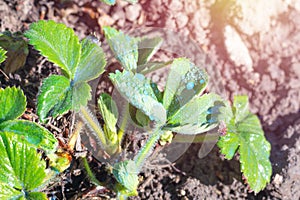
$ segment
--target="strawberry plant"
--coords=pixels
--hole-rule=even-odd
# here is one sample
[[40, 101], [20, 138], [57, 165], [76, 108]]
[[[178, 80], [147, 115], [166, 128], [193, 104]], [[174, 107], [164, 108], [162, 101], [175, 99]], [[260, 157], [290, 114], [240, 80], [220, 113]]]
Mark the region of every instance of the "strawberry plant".
[[0, 118], [0, 131], [13, 133], [17, 135], [21, 136], [31, 144], [46, 151], [46, 153], [53, 153], [56, 149], [57, 145], [57, 141], [53, 134], [46, 129], [36, 123], [24, 120], [16, 119], [23, 114], [26, 108], [26, 99], [22, 91], [18, 88], [13, 87], [11, 88], [9, 87], [5, 89], [0, 89], [0, 111], [1, 109]]
[[58, 24], [53, 21], [40, 21], [37, 23], [32, 24], [30, 28], [24, 35], [30, 39], [30, 44], [31, 44], [52, 62], [61, 68], [63, 75], [52, 75], [43, 81], [38, 98], [37, 113], [42, 121], [45, 122], [48, 117], [55, 117], [70, 110], [80, 111], [81, 115], [90, 127], [98, 134], [99, 142], [104, 149], [108, 151], [114, 151], [115, 147], [109, 143], [105, 137], [104, 133], [101, 127], [91, 114], [87, 106], [87, 102], [91, 99], [91, 88], [87, 82], [99, 76], [104, 70], [106, 63], [103, 51], [91, 38], [86, 38], [80, 41], [72, 29], [68, 28], [62, 24]]
[[[47, 199], [45, 194], [40, 192], [39, 191], [51, 176], [47, 176], [47, 174], [52, 174], [46, 171], [46, 162], [41, 159], [41, 155], [37, 152], [37, 148], [44, 150], [46, 154], [54, 153], [58, 144], [53, 134], [51, 134], [48, 130], [33, 122], [16, 119], [24, 113], [26, 106], [26, 99], [22, 91], [18, 88], [13, 87], [9, 87], [4, 89], [0, 88], [0, 157], [1, 161], [0, 166], [0, 199]], [[4, 55], [4, 51], [0, 51], [0, 57], [3, 62]]]
[[46, 194], [39, 192], [39, 191], [43, 186], [47, 179], [46, 162], [43, 160], [41, 160], [41, 155], [36, 152], [36, 148], [26, 140], [22, 137], [11, 132], [0, 131], [0, 157], [1, 161], [0, 166], [0, 199], [37, 199], [46, 200]]
[[[134, 162], [125, 162], [124, 165], [131, 165], [130, 169], [135, 168], [139, 170], [132, 173], [137, 174], [156, 143], [162, 135], [166, 134], [170, 131], [181, 134], [189, 134], [193, 135], [209, 131], [216, 127], [219, 121], [225, 122], [227, 129], [227, 133], [219, 139], [218, 145], [227, 159], [231, 159], [237, 150], [240, 154], [241, 170], [251, 189], [257, 193], [264, 188], [269, 181], [271, 176], [271, 165], [269, 160], [270, 150], [270, 145], [265, 138], [258, 118], [248, 111], [248, 99], [244, 96], [236, 96], [232, 108], [216, 94], [204, 94], [200, 96], [207, 84], [208, 80], [207, 74], [188, 60], [183, 58], [175, 59], [172, 63], [164, 92], [157, 92], [157, 88], [150, 87], [154, 84], [143, 75], [156, 69], [157, 63], [151, 64], [149, 62], [153, 52], [148, 50], [145, 62], [138, 63], [138, 55], [144, 56], [145, 49], [137, 46], [142, 43], [139, 38], [132, 38], [111, 28], [104, 28], [105, 32], [111, 48], [117, 59], [125, 69], [122, 74], [120, 71], [110, 75], [111, 80], [120, 93], [133, 105], [144, 113], [149, 118], [148, 122], [152, 120], [156, 122], [154, 130], [150, 135], [145, 145], [134, 159]], [[127, 177], [122, 174], [116, 174], [121, 183], [130, 185], [137, 182], [127, 180]], [[153, 40], [152, 48], [149, 49], [154, 51], [156, 46], [160, 44], [157, 40]], [[148, 64], [150, 70], [144, 71], [143, 67]], [[164, 66], [164, 62], [159, 65]], [[120, 168], [118, 163], [116, 168]], [[121, 167], [120, 171], [124, 171]], [[151, 97], [151, 99], [145, 99]]]
[[[208, 82], [208, 76], [204, 69], [200, 68], [186, 58], [179, 58], [166, 62], [151, 62], [151, 57], [155, 54], [162, 42], [162, 38], [135, 38], [127, 35], [110, 27], [104, 27], [105, 37], [115, 57], [124, 69], [108, 75], [114, 86], [126, 102], [123, 106], [129, 113], [125, 112], [125, 117], [120, 118], [117, 104], [109, 94], [101, 93], [98, 99], [98, 107], [104, 123], [100, 124], [96, 117], [88, 110], [87, 103], [91, 98], [91, 88], [87, 82], [99, 76], [103, 71], [106, 63], [104, 53], [100, 47], [90, 39], [86, 38], [80, 41], [71, 29], [62, 24], [58, 24], [52, 21], [40, 21], [31, 25], [25, 36], [29, 38], [31, 44], [52, 62], [60, 67], [63, 75], [52, 75], [43, 81], [38, 98], [38, 105], [37, 110], [41, 121], [45, 122], [48, 117], [55, 117], [70, 110], [76, 111], [91, 130], [91, 135], [95, 135], [100, 151], [104, 151], [111, 155], [120, 153], [122, 149], [121, 143], [126, 125], [131, 117], [133, 122], [145, 128], [149, 134], [147, 141], [133, 158], [119, 161], [113, 164], [111, 172], [117, 181], [114, 188], [120, 199], [137, 194], [137, 190], [139, 182], [138, 176], [146, 160], [150, 155], [160, 139], [171, 142], [173, 134], [192, 135], [200, 134], [215, 129], [221, 121], [228, 128], [220, 134], [218, 145], [226, 158], [231, 159], [237, 152], [240, 154], [241, 170], [252, 190], [258, 192], [265, 187], [271, 176], [271, 165], [269, 160], [270, 144], [266, 141], [258, 118], [248, 111], [248, 99], [244, 96], [236, 96], [232, 106], [218, 95], [213, 93], [204, 93]], [[157, 84], [145, 75], [151, 71], [170, 65], [170, 69], [166, 84], [163, 91], [159, 90]], [[93, 180], [95, 179], [87, 163], [85, 162], [87, 170]], [[119, 128], [117, 121], [122, 121]]]
[[256, 193], [263, 189], [270, 180], [272, 172], [272, 167], [269, 159], [271, 147], [269, 142], [265, 139], [263, 131], [259, 121], [258, 117], [250, 112], [248, 106], [248, 96], [235, 96], [232, 108], [228, 106], [222, 109], [224, 120], [227, 127], [227, 131], [225, 135], [220, 137], [218, 144], [222, 154], [224, 154], [227, 159], [232, 159], [237, 150], [240, 156], [241, 170], [247, 182], [252, 190]]
[[45, 122], [48, 117], [55, 117], [66, 112], [71, 109], [74, 110], [79, 111], [81, 107], [87, 105], [87, 102], [91, 97], [90, 91], [91, 89], [87, 82], [99, 76], [103, 72], [106, 61], [102, 49], [90, 40], [86, 38], [81, 41], [78, 38], [74, 33], [72, 29], [66, 27], [62, 24], [58, 24], [52, 21], [40, 21], [37, 23], [33, 23], [30, 28], [24, 35], [29, 38], [31, 44], [53, 63], [60, 67], [63, 75], [52, 75], [43, 81], [38, 100], [37, 112], [42, 122]]

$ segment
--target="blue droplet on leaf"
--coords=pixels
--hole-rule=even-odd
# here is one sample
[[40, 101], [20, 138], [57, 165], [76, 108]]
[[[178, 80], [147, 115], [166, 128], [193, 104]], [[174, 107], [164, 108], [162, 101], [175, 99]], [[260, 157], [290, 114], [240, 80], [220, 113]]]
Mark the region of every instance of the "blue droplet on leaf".
[[188, 82], [186, 86], [187, 90], [189, 90], [193, 89], [195, 84], [193, 83], [195, 82]]
[[207, 110], [207, 114], [211, 114], [212, 112], [212, 108], [211, 107]]
[[204, 79], [202, 79], [198, 82], [200, 82], [200, 84], [204, 84], [205, 80], [204, 82]]
[[137, 76], [135, 77], [142, 81], [146, 78], [141, 74], [138, 73], [134, 76]]
[[218, 121], [214, 118], [212, 118], [206, 121], [210, 124], [215, 123]]

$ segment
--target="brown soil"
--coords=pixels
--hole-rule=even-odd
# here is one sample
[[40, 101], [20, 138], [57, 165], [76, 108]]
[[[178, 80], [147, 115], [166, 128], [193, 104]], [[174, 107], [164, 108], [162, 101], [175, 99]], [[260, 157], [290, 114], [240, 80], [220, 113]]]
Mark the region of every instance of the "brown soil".
[[[297, 0], [287, 2], [282, 0], [273, 0], [267, 3], [261, 0], [251, 4], [249, 0], [239, 3], [223, 0], [198, 1], [160, 0], [141, 0], [139, 4], [131, 5], [125, 2], [119, 1], [117, 5], [112, 7], [106, 5], [95, 0], [48, 0], [0, 0], [0, 30], [23, 31], [27, 29], [30, 23], [42, 19], [53, 19], [75, 29], [80, 38], [94, 32], [103, 40], [103, 36], [100, 32], [102, 25], [113, 25], [122, 30], [133, 30], [139, 27], [150, 26], [167, 28], [179, 34], [192, 39], [208, 55], [211, 72], [220, 72], [211, 74], [213, 80], [227, 98], [231, 99], [234, 94], [247, 94], [250, 98], [251, 108], [260, 118], [267, 138], [272, 144], [271, 160], [273, 169], [271, 183], [262, 191], [256, 195], [248, 190], [243, 183], [237, 160], [228, 161], [223, 159], [216, 147], [204, 158], [199, 159], [197, 155], [201, 144], [193, 144], [174, 164], [155, 165], [151, 168], [147, 168], [141, 175], [145, 181], [140, 185], [139, 196], [130, 199], [300, 199], [300, 155], [300, 108], [300, 6]], [[59, 73], [58, 69], [50, 64], [35, 51], [31, 49], [25, 66], [13, 74], [8, 74], [9, 80], [0, 72], [0, 87], [19, 85], [26, 94], [28, 102], [27, 111], [23, 118], [38, 121], [35, 111], [36, 97], [42, 79], [54, 73]], [[47, 190], [49, 196], [53, 199], [89, 199], [94, 196], [101, 198], [110, 198], [113, 194], [105, 189], [93, 187], [86, 177], [79, 162], [75, 161], [70, 169], [59, 177], [58, 185], [54, 186]], [[73, 115], [69, 114], [56, 120], [51, 121], [47, 126], [56, 136], [66, 143]]]

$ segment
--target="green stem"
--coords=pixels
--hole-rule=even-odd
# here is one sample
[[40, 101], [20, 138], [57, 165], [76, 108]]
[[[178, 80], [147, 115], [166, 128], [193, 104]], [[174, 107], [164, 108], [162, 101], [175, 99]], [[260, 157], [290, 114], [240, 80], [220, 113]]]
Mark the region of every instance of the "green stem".
[[95, 117], [88, 108], [89, 107], [84, 107], [82, 106], [80, 110], [80, 115], [81, 117], [86, 123], [91, 130], [93, 134], [96, 133], [100, 141], [102, 148], [107, 149], [107, 144], [105, 135], [99, 123]]
[[86, 158], [87, 157], [83, 157], [82, 160], [87, 173], [92, 183], [94, 183], [96, 185], [102, 185], [97, 179], [90, 168], [90, 167]]
[[156, 143], [157, 143], [159, 139], [164, 132], [164, 131], [161, 130], [161, 127], [159, 127], [154, 130], [146, 142], [145, 146], [141, 149], [134, 159], [135, 162], [138, 169], [140, 170], [144, 162], [149, 156], [152, 152]]

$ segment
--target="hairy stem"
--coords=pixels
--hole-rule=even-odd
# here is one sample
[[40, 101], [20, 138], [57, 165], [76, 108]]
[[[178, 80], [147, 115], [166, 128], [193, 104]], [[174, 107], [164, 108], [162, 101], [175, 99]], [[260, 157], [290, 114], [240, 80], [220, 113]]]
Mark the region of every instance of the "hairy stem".
[[136, 163], [137, 168], [140, 170], [144, 162], [149, 156], [152, 152], [156, 143], [157, 143], [159, 139], [164, 132], [164, 131], [161, 130], [161, 127], [155, 129], [147, 140], [146, 143], [135, 157], [134, 160]]
[[98, 121], [88, 108], [82, 106], [80, 110], [80, 114], [81, 118], [85, 121], [89, 128], [91, 129], [92, 133], [97, 135], [99, 139], [101, 144], [100, 144], [102, 148], [107, 149], [107, 144], [105, 135]]
[[83, 157], [82, 160], [86, 171], [89, 177], [89, 178], [93, 184], [94, 183], [96, 185], [101, 185], [101, 184], [97, 179], [90, 168], [90, 167], [86, 158], [87, 157]]

